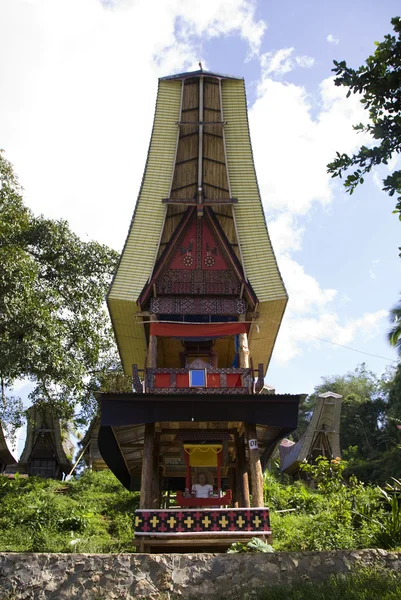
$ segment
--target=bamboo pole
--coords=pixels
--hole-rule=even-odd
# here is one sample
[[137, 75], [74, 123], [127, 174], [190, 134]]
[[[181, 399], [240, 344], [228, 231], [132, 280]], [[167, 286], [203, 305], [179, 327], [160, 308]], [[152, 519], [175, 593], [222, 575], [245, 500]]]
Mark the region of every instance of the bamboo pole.
[[249, 424], [248, 422], [245, 426], [248, 443], [249, 460], [249, 464], [252, 487], [252, 507], [264, 507], [263, 486], [263, 475], [260, 461], [258, 445], [257, 444], [257, 439], [256, 424]]
[[[240, 368], [249, 368], [250, 364], [250, 353], [248, 345], [248, 337], [247, 333], [240, 333], [239, 336], [239, 364]], [[246, 318], [246, 314], [241, 314], [243, 315], [239, 315], [239, 322], [245, 322]]]

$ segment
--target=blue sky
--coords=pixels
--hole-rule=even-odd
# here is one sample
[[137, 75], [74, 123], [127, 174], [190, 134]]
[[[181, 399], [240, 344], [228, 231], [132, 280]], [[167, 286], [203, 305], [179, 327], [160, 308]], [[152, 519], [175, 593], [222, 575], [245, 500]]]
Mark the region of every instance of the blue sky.
[[[158, 77], [196, 67], [199, 60], [210, 70], [246, 77], [249, 113], [256, 168], [270, 232], [290, 301], [266, 380], [279, 392], [310, 393], [321, 377], [352, 370], [362, 361], [380, 375], [396, 356], [385, 340], [388, 309], [399, 299], [401, 262], [398, 256], [401, 224], [391, 212], [395, 202], [380, 191], [380, 180], [389, 170], [382, 167], [351, 197], [327, 176], [325, 166], [337, 150], [350, 152], [363, 141], [350, 127], [365, 117], [357, 98], [345, 99], [345, 93], [331, 83], [332, 59], [344, 60], [356, 67], [374, 50], [374, 43], [391, 30], [390, 19], [399, 12], [399, 3], [391, 0], [374, 1], [262, 0], [158, 0], [2, 0], [0, 7], [0, 84], [0, 147], [4, 148], [24, 186], [26, 201], [33, 210], [54, 218], [65, 218], [84, 239], [93, 238], [121, 250], [138, 193], [151, 130]], [[373, 358], [335, 345], [341, 344], [389, 359]], [[319, 342], [312, 335], [333, 343]]]

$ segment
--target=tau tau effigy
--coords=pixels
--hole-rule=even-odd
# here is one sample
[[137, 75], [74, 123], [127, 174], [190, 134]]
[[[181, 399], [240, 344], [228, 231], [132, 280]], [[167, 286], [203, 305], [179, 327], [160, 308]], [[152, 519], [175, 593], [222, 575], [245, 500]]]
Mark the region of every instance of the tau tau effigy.
[[140, 508], [136, 514], [136, 541], [144, 551], [163, 546], [228, 546], [233, 540], [270, 535], [269, 513], [263, 498], [263, 472], [276, 443], [296, 428], [299, 396], [266, 393], [264, 379], [288, 298], [269, 239], [255, 172], [248, 123], [244, 79], [199, 70], [159, 79], [153, 130], [141, 188], [126, 242], [108, 296], [108, 305], [125, 373], [133, 373], [133, 393], [100, 393], [101, 421], [98, 442], [104, 461], [129, 490], [140, 490]]

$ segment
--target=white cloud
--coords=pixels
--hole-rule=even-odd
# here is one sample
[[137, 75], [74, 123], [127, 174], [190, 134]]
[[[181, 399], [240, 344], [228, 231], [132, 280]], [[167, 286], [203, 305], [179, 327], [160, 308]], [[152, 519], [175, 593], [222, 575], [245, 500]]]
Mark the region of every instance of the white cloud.
[[306, 55], [302, 56], [296, 56], [293, 59], [294, 48], [292, 47], [281, 49], [275, 52], [268, 52], [261, 55], [260, 60], [264, 78], [269, 75], [282, 76], [291, 71], [297, 66], [304, 68], [311, 68], [315, 61], [315, 59]]
[[285, 318], [278, 337], [274, 352], [274, 360], [279, 364], [283, 364], [311, 349], [326, 348], [332, 344], [349, 345], [358, 335], [364, 342], [383, 333], [383, 322], [388, 316], [388, 312], [384, 310], [379, 310], [372, 313], [365, 313], [362, 317], [348, 320], [342, 325], [338, 316], [335, 312], [325, 312], [315, 317], [298, 318], [293, 315]]
[[274, 65], [278, 68], [291, 58], [289, 50], [284, 60], [271, 61], [267, 70], [265, 57], [262, 63], [262, 75], [258, 88], [258, 96], [249, 113], [252, 139], [257, 173], [265, 209], [268, 215], [268, 224], [281, 273], [289, 293], [289, 303], [273, 356], [274, 361], [284, 363], [319, 344], [312, 336], [341, 344], [348, 344], [366, 330], [371, 335], [377, 334], [386, 311], [377, 311], [349, 320], [344, 319], [344, 305], [351, 300], [344, 292], [331, 287], [323, 288], [312, 274], [307, 273], [304, 267], [295, 260], [293, 253], [302, 249], [303, 238], [305, 217], [316, 202], [326, 207], [333, 199], [333, 181], [327, 173], [327, 164], [338, 150], [351, 153], [366, 140], [352, 130], [352, 125], [360, 121], [365, 115], [357, 97], [346, 98], [344, 92], [333, 84], [333, 78], [322, 80], [315, 98], [309, 95], [303, 87], [283, 81], [274, 81], [269, 73]]
[[376, 275], [372, 269], [369, 269], [369, 275], [371, 279], [376, 279]]
[[361, 120], [363, 109], [356, 97], [346, 98], [342, 90], [334, 86], [332, 78], [326, 79], [321, 83], [317, 100], [320, 109], [316, 117], [312, 111], [312, 105], [316, 106], [316, 99], [311, 98], [303, 87], [285, 82], [272, 80], [263, 70], [263, 75], [258, 87], [258, 98], [249, 113], [254, 153], [261, 191], [268, 211], [277, 210], [287, 210], [294, 214], [306, 214], [315, 200], [323, 204], [329, 203], [332, 197], [331, 179], [327, 174], [326, 166], [338, 150], [350, 152], [363, 142], [363, 137], [352, 130], [352, 125]]
[[337, 37], [332, 34], [328, 34], [326, 39], [329, 43], [337, 45], [339, 42], [340, 41], [338, 37]]
[[25, 189], [25, 199], [34, 210], [53, 218], [66, 218], [75, 231], [118, 248], [123, 244], [138, 193], [151, 131], [158, 77], [194, 67], [201, 61], [206, 68], [202, 47], [205, 38], [235, 34], [245, 42], [251, 55], [258, 52], [266, 25], [255, 17], [255, 3], [251, 0], [206, 0], [200, 3], [189, 0], [171, 0], [155, 4], [146, 0], [121, 0], [117, 1], [81, 0], [4, 0], [0, 5], [0, 55], [8, 58], [0, 63], [2, 90], [0, 98], [0, 138], [8, 159], [12, 161]]
[[303, 56], [297, 56], [295, 59], [297, 63], [300, 67], [306, 68], [310, 68], [314, 65], [315, 61], [314, 57], [310, 57], [305, 55]]
[[261, 64], [263, 71], [265, 77], [270, 74], [281, 75], [290, 72], [293, 68], [294, 63], [291, 56], [295, 48], [291, 47], [282, 49], [275, 52], [270, 52], [266, 53], [261, 56]]

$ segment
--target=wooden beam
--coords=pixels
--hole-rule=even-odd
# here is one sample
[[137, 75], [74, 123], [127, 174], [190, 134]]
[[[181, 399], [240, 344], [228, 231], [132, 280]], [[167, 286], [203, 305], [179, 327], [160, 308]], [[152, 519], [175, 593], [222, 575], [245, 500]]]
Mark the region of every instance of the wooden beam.
[[257, 441], [257, 437], [256, 424], [249, 423], [245, 425], [248, 443], [249, 463], [252, 487], [252, 507], [264, 507], [263, 484], [263, 475], [260, 461], [259, 452]]
[[[198, 200], [194, 198], [163, 198], [162, 201], [163, 204], [174, 205], [182, 205], [195, 206], [198, 202]], [[229, 205], [238, 203], [238, 198], [216, 198], [214, 199], [204, 199], [202, 203], [206, 206]], [[229, 218], [228, 214], [224, 216]], [[207, 183], [206, 183], [206, 185], [212, 185]]]
[[160, 462], [160, 433], [155, 433], [154, 444], [153, 458], [152, 481], [151, 486], [152, 504], [152, 508], [158, 509], [160, 506], [160, 468], [159, 470]]
[[[157, 336], [149, 335], [149, 340], [147, 356], [147, 368], [157, 368]], [[158, 321], [157, 315], [151, 314], [150, 317], [150, 321], [154, 322]]]
[[[248, 337], [247, 333], [239, 334], [239, 368], [250, 368], [250, 353], [248, 345]], [[242, 313], [239, 317], [239, 322], [246, 322], [246, 315]]]
[[149, 509], [154, 508], [153, 497], [154, 486], [152, 482], [153, 478], [155, 443], [155, 423], [149, 423], [145, 425], [145, 432], [142, 465], [140, 497], [140, 509]]
[[236, 432], [235, 436], [236, 454], [236, 479], [238, 483], [239, 493], [238, 503], [240, 508], [249, 508], [250, 506], [249, 483], [246, 462], [244, 436], [239, 436]]

